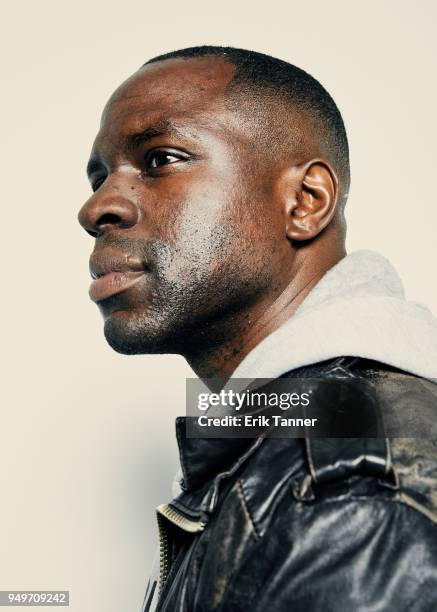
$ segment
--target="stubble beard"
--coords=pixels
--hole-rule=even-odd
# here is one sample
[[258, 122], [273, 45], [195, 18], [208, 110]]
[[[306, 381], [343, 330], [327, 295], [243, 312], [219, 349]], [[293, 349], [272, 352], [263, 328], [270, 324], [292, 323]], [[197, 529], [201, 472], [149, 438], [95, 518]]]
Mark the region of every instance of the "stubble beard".
[[246, 247], [240, 244], [236, 254], [223, 260], [222, 254], [226, 245], [220, 244], [220, 251], [210, 248], [207, 257], [188, 255], [157, 240], [153, 245], [153, 253], [149, 254], [151, 281], [147, 300], [134, 306], [123, 309], [123, 297], [118, 296], [118, 305], [105, 322], [104, 331], [107, 342], [116, 351], [123, 354], [151, 354], [174, 353], [187, 357], [191, 352], [208, 351], [226, 341], [228, 336], [239, 334], [238, 327], [245, 311], [256, 298], [269, 287], [272, 281], [271, 269], [261, 257], [247, 256], [245, 249], [254, 247], [249, 242]]

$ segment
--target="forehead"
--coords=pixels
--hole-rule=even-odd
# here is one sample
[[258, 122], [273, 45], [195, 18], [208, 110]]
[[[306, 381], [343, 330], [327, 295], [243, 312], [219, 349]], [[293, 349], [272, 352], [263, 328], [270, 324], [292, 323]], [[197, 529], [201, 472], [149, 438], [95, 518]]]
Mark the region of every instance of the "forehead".
[[222, 58], [205, 56], [197, 58], [174, 58], [146, 65], [129, 78], [114, 92], [103, 111], [100, 129], [96, 142], [109, 137], [125, 136], [144, 128], [148, 122], [153, 124], [163, 120], [172, 120], [178, 123], [192, 123], [203, 116], [205, 118], [217, 118], [225, 112], [224, 95], [226, 87], [233, 77], [235, 67]]

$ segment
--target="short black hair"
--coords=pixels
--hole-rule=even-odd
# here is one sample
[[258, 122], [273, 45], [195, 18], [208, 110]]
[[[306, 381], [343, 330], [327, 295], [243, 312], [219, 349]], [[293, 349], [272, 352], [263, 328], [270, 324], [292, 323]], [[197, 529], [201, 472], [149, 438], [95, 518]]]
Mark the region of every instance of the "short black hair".
[[289, 105], [309, 118], [314, 127], [314, 131], [320, 135], [325, 150], [331, 159], [340, 180], [342, 196], [346, 198], [349, 187], [350, 177], [348, 140], [342, 116], [333, 99], [323, 86], [311, 75], [294, 65], [280, 59], [254, 51], [231, 47], [204, 45], [177, 50], [154, 57], [143, 65], [174, 58], [194, 58], [211, 55], [222, 57], [235, 66], [236, 70], [230, 85], [251, 96], [251, 102], [253, 94], [267, 93], [269, 97]]

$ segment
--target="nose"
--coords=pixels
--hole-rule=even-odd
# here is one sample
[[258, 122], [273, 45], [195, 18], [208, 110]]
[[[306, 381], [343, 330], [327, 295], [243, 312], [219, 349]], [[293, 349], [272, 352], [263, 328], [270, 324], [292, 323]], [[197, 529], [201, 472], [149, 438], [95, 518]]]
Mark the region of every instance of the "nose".
[[117, 228], [126, 229], [132, 227], [138, 223], [140, 214], [136, 205], [130, 200], [124, 197], [120, 194], [103, 190], [102, 192], [96, 192], [83, 206], [79, 212], [78, 216], [78, 220], [81, 225], [88, 233], [94, 237], [98, 237], [107, 230], [117, 227]]

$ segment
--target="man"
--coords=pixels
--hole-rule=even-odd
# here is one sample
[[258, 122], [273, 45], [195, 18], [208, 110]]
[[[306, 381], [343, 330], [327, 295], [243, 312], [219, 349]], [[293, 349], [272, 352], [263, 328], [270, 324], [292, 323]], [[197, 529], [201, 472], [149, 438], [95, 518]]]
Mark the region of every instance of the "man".
[[[201, 379], [220, 379], [220, 388], [232, 377], [332, 377], [412, 382], [407, 393], [382, 394], [381, 404], [405, 408], [411, 418], [426, 403], [429, 428], [435, 415], [435, 386], [417, 377], [437, 378], [437, 323], [426, 309], [406, 302], [397, 274], [381, 256], [365, 251], [346, 256], [344, 208], [349, 190], [348, 144], [342, 118], [332, 98], [314, 78], [290, 64], [262, 54], [232, 48], [198, 47], [174, 52], [152, 59], [117, 89], [106, 105], [87, 169], [94, 193], [80, 211], [79, 221], [96, 242], [89, 266], [94, 279], [89, 292], [103, 314], [106, 340], [121, 353], [180, 353]], [[176, 423], [182, 468], [181, 489], [173, 501], [158, 508], [161, 542], [160, 581], [150, 580], [144, 609], [197, 611], [374, 610], [437, 610], [437, 516], [435, 444], [432, 439], [388, 440], [384, 438], [290, 439], [194, 439], [186, 436], [183, 418]]]

